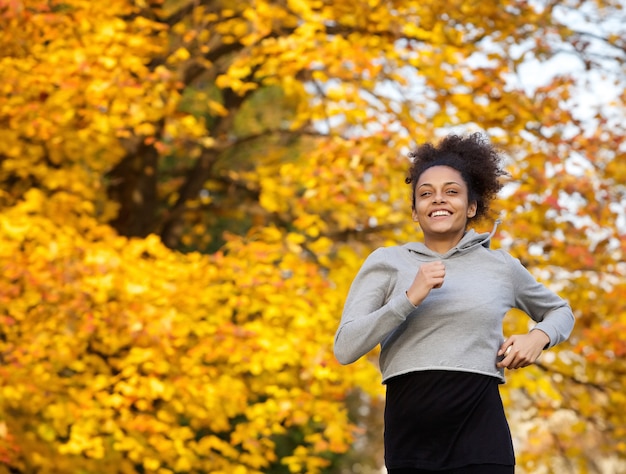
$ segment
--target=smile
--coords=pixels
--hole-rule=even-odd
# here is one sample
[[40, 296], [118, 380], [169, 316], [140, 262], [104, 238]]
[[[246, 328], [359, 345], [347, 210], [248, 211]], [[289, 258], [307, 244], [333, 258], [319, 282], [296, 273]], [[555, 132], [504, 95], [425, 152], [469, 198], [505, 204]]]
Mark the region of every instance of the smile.
[[437, 211], [433, 211], [430, 215], [430, 217], [437, 217], [446, 216], [450, 216], [451, 214], [449, 211], [445, 210], [435, 210]]

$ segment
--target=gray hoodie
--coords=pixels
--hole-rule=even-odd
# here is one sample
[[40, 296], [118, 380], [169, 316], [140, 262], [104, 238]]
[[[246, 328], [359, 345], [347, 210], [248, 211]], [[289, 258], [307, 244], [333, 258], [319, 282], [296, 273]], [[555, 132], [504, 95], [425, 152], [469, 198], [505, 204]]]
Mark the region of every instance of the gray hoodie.
[[[535, 279], [517, 260], [504, 251], [489, 249], [491, 234], [478, 234], [470, 229], [455, 248], [442, 255], [430, 250], [422, 243], [410, 243], [400, 246], [380, 248], [369, 255], [352, 283], [335, 338], [334, 352], [337, 359], [342, 364], [352, 363], [381, 344], [380, 365], [383, 382], [394, 376], [410, 372], [433, 369], [472, 372], [497, 377], [504, 383], [504, 371], [496, 367], [498, 350], [503, 341], [502, 323], [505, 315], [512, 308], [522, 309], [537, 323], [533, 329], [542, 329], [549, 337], [551, 347], [567, 339], [574, 325], [574, 317], [568, 303]], [[409, 301], [406, 293], [421, 263], [442, 260], [447, 270], [442, 288], [432, 290], [417, 308]]]

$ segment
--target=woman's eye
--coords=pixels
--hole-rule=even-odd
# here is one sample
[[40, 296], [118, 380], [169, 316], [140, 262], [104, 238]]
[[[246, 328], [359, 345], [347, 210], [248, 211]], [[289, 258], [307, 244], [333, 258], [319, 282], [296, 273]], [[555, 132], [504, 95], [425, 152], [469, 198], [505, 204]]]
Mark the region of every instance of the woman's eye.
[[447, 193], [450, 194], [457, 194], [458, 192], [458, 191], [454, 189], [447, 190]]

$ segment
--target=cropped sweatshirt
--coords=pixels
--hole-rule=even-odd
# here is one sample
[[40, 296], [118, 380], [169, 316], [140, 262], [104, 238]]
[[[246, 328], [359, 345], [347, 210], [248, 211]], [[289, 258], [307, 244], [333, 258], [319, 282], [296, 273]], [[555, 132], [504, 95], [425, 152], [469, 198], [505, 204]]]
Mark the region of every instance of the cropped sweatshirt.
[[[379, 248], [370, 254], [361, 267], [350, 288], [335, 339], [334, 350], [337, 360], [342, 364], [352, 363], [381, 344], [380, 367], [383, 383], [392, 377], [413, 371], [442, 370], [470, 372], [492, 376], [504, 382], [504, 371], [496, 367], [498, 350], [504, 340], [502, 325], [506, 313], [513, 308], [521, 309], [537, 323], [532, 329], [540, 329], [549, 336], [550, 341], [546, 348], [554, 346], [568, 338], [574, 325], [574, 317], [568, 303], [533, 277], [518, 260], [502, 250], [489, 249], [491, 234], [479, 234], [470, 229], [455, 247], [444, 254], [433, 252], [421, 243], [410, 243], [400, 246]], [[415, 307], [405, 295], [421, 264], [436, 260], [444, 262], [446, 272], [442, 288], [433, 289], [419, 306]]]

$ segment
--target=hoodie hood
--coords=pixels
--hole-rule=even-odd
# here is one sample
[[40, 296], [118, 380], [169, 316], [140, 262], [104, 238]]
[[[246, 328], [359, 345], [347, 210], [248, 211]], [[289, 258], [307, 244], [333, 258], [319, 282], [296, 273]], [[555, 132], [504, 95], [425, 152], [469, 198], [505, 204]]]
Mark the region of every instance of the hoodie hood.
[[430, 249], [420, 242], [413, 242], [403, 245], [411, 252], [439, 259], [444, 259], [449, 258], [456, 254], [468, 251], [476, 247], [481, 246], [488, 249], [490, 246], [491, 240], [496, 231], [497, 227], [500, 222], [498, 219], [494, 224], [492, 231], [487, 233], [477, 233], [475, 230], [471, 229], [466, 232], [458, 244], [443, 254], [440, 254]]

